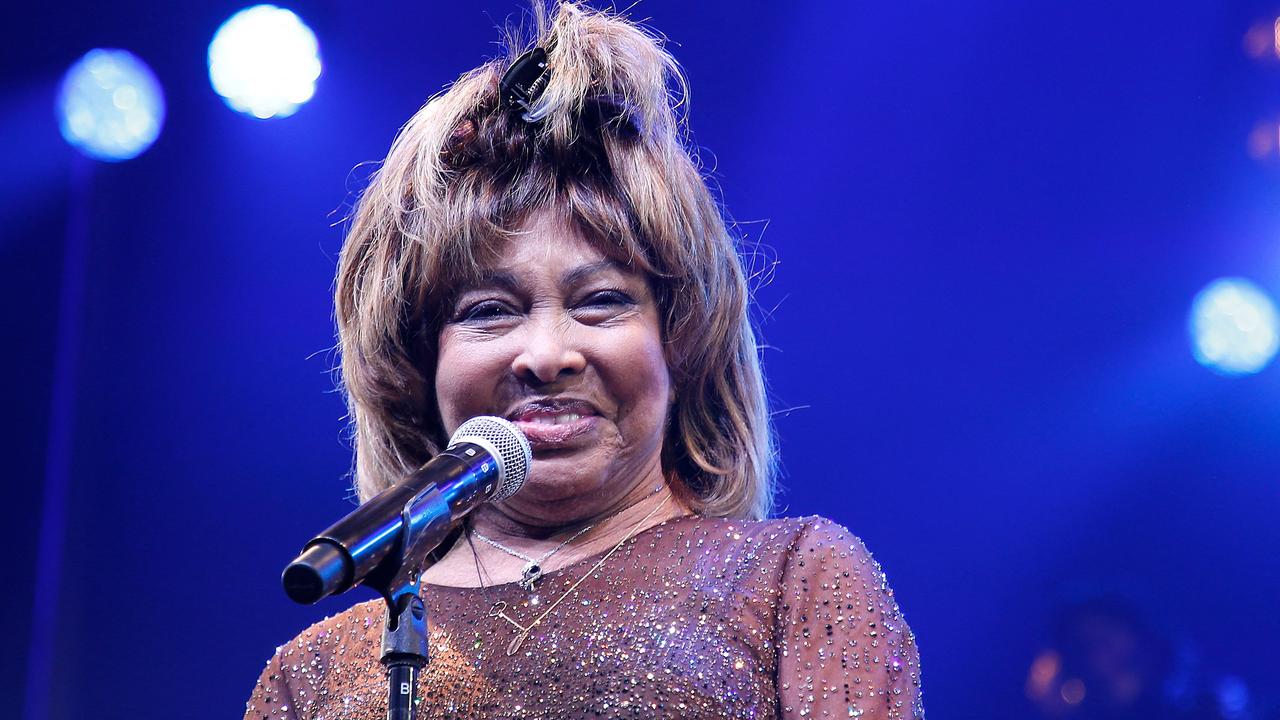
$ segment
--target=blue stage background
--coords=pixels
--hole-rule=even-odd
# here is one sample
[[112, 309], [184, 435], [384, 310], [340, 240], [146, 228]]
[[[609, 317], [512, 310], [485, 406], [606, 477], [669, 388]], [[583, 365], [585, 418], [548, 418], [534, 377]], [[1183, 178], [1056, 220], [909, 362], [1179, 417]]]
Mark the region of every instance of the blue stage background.
[[[1280, 571], [1280, 366], [1234, 380], [1209, 372], [1192, 359], [1185, 323], [1192, 296], [1218, 276], [1242, 276], [1280, 294], [1280, 162], [1248, 155], [1248, 133], [1280, 115], [1280, 62], [1250, 59], [1241, 45], [1248, 28], [1280, 9], [1260, 2], [886, 3], [645, 0], [630, 11], [668, 36], [691, 81], [691, 129], [758, 268], [770, 271], [756, 295], [782, 451], [785, 514], [826, 514], [854, 530], [883, 564], [922, 649], [926, 707], [939, 718], [1035, 718], [1027, 676], [1062, 607], [1093, 595], [1120, 594], [1199, 670], [1211, 693], [1246, 687], [1251, 717], [1273, 717], [1280, 702]], [[7, 538], [15, 544], [3, 598], [0, 717], [21, 717], [29, 670], [38, 537], [45, 495], [66, 235], [79, 207], [89, 240], [83, 302], [77, 304], [70, 449], [64, 539], [52, 649], [50, 718], [235, 718], [273, 647], [352, 599], [302, 609], [279, 590], [278, 572], [309, 535], [350, 509], [342, 399], [335, 393], [331, 287], [344, 213], [402, 122], [451, 79], [497, 52], [495, 26], [522, 9], [521, 2], [292, 2], [319, 37], [325, 67], [314, 99], [288, 119], [260, 122], [230, 111], [210, 88], [204, 56], [213, 30], [241, 5], [200, 0], [192, 3], [70, 2], [15, 6], [0, 47], [0, 297], [5, 325]], [[60, 73], [95, 46], [128, 48], [152, 65], [167, 93], [168, 119], [157, 144], [134, 161], [108, 165], [84, 160], [60, 138], [52, 109]]]

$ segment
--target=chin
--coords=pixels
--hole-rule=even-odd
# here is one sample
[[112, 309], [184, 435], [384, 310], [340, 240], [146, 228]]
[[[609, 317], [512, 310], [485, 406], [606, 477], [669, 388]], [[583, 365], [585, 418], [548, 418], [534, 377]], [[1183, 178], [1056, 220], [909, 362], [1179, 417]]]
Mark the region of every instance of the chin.
[[584, 469], [581, 457], [566, 454], [562, 456], [540, 457], [535, 456], [524, 484], [512, 499], [518, 502], [526, 500], [538, 502], [560, 501], [588, 498], [602, 489], [602, 473], [593, 473]]

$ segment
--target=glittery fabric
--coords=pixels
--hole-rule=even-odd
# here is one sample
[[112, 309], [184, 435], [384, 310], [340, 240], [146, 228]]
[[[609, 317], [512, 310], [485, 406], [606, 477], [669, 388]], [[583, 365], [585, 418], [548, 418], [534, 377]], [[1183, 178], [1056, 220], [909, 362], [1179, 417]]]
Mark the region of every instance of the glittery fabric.
[[[482, 589], [424, 585], [423, 598], [428, 609], [431, 661], [420, 679], [418, 718], [864, 718], [924, 718], [919, 659], [915, 641], [881, 569], [860, 540], [843, 527], [822, 518], [746, 521], [689, 517], [667, 521], [638, 533], [536, 627], [514, 656], [506, 651], [518, 630], [489, 611], [500, 600], [517, 622], [529, 623], [594, 565], [599, 556], [547, 573], [532, 594], [513, 582]], [[386, 679], [378, 659], [384, 605], [375, 599], [316, 624], [277, 651], [262, 674], [248, 704], [246, 718], [371, 719], [386, 717]]]

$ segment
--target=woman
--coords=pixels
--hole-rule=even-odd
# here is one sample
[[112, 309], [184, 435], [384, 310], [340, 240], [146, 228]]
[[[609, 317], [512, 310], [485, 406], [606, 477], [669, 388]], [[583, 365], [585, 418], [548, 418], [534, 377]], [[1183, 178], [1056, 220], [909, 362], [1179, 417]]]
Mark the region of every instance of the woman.
[[[494, 60], [465, 75], [405, 126], [361, 201], [341, 258], [336, 296], [344, 380], [354, 417], [358, 492], [366, 500], [430, 459], [460, 423], [478, 414], [513, 420], [530, 439], [535, 460], [519, 494], [474, 511], [423, 577], [433, 657], [421, 677], [419, 717], [804, 717], [923, 718], [916, 645], [879, 568], [857, 537], [823, 518], [763, 520], [770, 512], [772, 446], [743, 272], [721, 215], [685, 146], [679, 108], [684, 82], [674, 61], [655, 40], [624, 19], [563, 2], [549, 19], [539, 13], [526, 93], [502, 83], [514, 60]], [[318, 624], [276, 651], [253, 693], [246, 717], [385, 717], [385, 679], [377, 658], [383, 605], [371, 600]]]

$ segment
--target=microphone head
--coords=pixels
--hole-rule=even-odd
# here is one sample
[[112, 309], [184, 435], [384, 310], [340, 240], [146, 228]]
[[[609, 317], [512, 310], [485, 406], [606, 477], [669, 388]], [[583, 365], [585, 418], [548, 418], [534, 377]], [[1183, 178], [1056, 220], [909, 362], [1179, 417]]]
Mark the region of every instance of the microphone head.
[[497, 462], [501, 481], [491, 500], [495, 502], [507, 499], [516, 493], [524, 483], [532, 460], [531, 448], [525, 436], [513, 423], [495, 416], [479, 416], [462, 423], [450, 439], [449, 447], [466, 441], [486, 447]]

